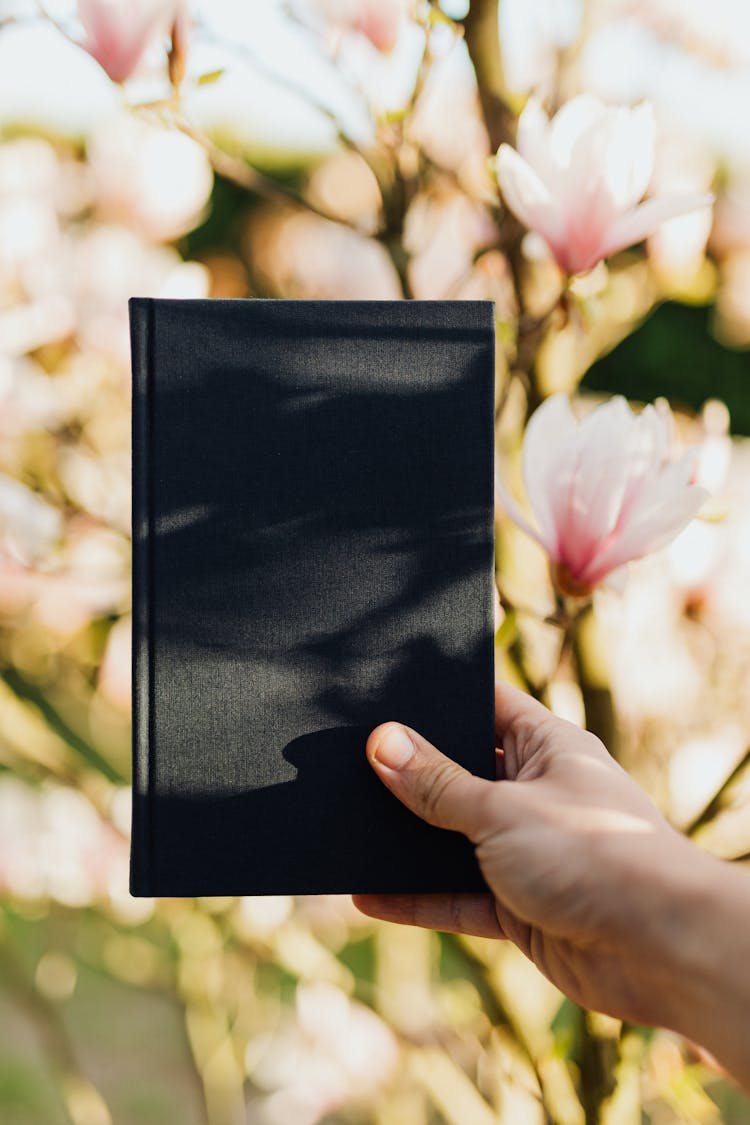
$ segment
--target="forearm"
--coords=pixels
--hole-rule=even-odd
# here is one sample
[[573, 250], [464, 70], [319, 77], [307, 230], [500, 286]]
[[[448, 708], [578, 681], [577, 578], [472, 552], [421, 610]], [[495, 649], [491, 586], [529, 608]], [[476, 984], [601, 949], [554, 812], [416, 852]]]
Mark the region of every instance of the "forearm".
[[694, 849], [691, 865], [682, 867], [676, 886], [670, 918], [673, 979], [667, 1003], [669, 1026], [706, 1048], [750, 1093], [750, 875], [747, 871]]

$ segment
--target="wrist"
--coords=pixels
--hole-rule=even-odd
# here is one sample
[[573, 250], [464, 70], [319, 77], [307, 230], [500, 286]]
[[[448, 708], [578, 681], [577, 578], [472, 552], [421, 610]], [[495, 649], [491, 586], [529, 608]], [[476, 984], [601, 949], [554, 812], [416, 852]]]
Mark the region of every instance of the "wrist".
[[750, 878], [747, 872], [707, 853], [680, 837], [667, 864], [669, 886], [661, 914], [662, 952], [666, 983], [664, 1024], [706, 1048], [747, 1087], [750, 1082], [750, 1046], [747, 1041], [747, 1026], [750, 1015]]

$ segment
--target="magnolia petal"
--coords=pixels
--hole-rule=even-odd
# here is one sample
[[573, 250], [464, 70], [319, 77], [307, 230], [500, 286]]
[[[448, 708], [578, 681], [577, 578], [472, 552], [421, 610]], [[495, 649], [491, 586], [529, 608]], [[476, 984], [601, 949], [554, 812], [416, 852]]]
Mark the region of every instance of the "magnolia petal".
[[385, 54], [390, 54], [396, 45], [401, 27], [403, 11], [400, 0], [361, 0], [355, 10], [353, 24], [356, 30], [366, 37], [377, 50]]
[[27, 565], [43, 557], [53, 546], [62, 533], [63, 519], [61, 512], [26, 485], [4, 473], [0, 473], [0, 525], [2, 529], [3, 546], [16, 560]]
[[612, 132], [618, 111], [604, 109], [591, 125], [576, 141], [571, 152], [569, 166], [561, 176], [558, 193], [564, 213], [567, 272], [578, 273], [587, 272], [603, 259], [607, 234], [621, 213], [607, 179], [607, 170], [612, 142]]
[[501, 144], [496, 159], [496, 169], [498, 181], [506, 204], [519, 220], [531, 229], [538, 231], [546, 238], [556, 238], [559, 232], [559, 224], [554, 203], [549, 191], [537, 174], [521, 156], [507, 144]]
[[657, 469], [669, 463], [674, 434], [674, 423], [671, 410], [666, 400], [662, 399], [655, 403], [646, 404], [638, 417], [639, 426], [644, 430], [648, 428], [653, 454], [653, 463]]
[[[574, 149], [607, 114], [607, 107], [600, 99], [590, 94], [581, 94], [571, 99], [560, 108], [550, 123], [549, 134], [552, 159], [561, 171], [571, 166]], [[580, 148], [578, 154], [582, 155]]]
[[618, 112], [602, 105], [599, 112], [585, 129], [573, 141], [565, 170], [565, 194], [569, 206], [581, 206], [581, 200], [597, 200], [604, 197], [608, 206], [614, 212], [614, 204], [606, 182], [605, 175], [608, 151], [612, 144], [612, 134]]
[[557, 544], [557, 536], [555, 516], [552, 504], [551, 486], [556, 468], [571, 438], [575, 435], [578, 424], [569, 400], [565, 394], [559, 393], [549, 397], [534, 411], [527, 425], [523, 444], [522, 469], [524, 484], [529, 501], [544, 538], [548, 544]]
[[565, 214], [565, 229], [563, 237], [557, 240], [553, 248], [559, 265], [570, 276], [585, 274], [594, 269], [605, 257], [604, 239], [613, 219], [609, 206], [601, 193], [590, 198], [579, 195], [576, 202], [567, 206]]
[[627, 474], [626, 489], [622, 501], [618, 522], [621, 528], [634, 517], [635, 509], [642, 499], [651, 495], [654, 481], [659, 480], [659, 474], [668, 463], [668, 450], [663, 419], [652, 405], [648, 403], [637, 417], [631, 416], [632, 423], [625, 444], [627, 460]]
[[549, 132], [549, 120], [538, 97], [530, 97], [519, 117], [516, 141], [516, 149], [519, 154], [537, 174], [551, 194], [556, 186], [556, 168], [551, 158]]
[[670, 459], [676, 440], [676, 430], [674, 418], [668, 399], [659, 396], [654, 402], [653, 407], [659, 418], [663, 429], [662, 446], [662, 461], [665, 465]]
[[605, 562], [599, 562], [586, 576], [591, 582], [596, 583], [609, 572], [610, 567], [616, 567], [655, 552], [667, 545], [689, 524], [699, 511], [708, 495], [707, 490], [693, 486], [678, 499], [671, 504], [668, 516], [663, 512], [656, 512], [635, 531], [614, 550]]
[[699, 512], [710, 495], [709, 491], [701, 486], [691, 485], [682, 500], [677, 502], [671, 516], [669, 524], [660, 528], [650, 540], [643, 553], [648, 554], [659, 550], [666, 546], [686, 527]]
[[603, 172], [608, 191], [618, 211], [623, 212], [635, 206], [645, 193], [652, 175], [654, 166], [656, 130], [653, 109], [650, 104], [644, 103], [634, 108], [622, 107], [616, 111], [611, 123]]
[[606, 575], [601, 584], [619, 594], [623, 593], [627, 584], [629, 573], [628, 565], [624, 564]]
[[166, 31], [182, 5], [180, 0], [78, 0], [78, 15], [87, 37], [81, 46], [98, 62], [113, 81], [124, 82], [137, 67], [149, 43], [159, 34]]
[[603, 246], [604, 255], [608, 256], [624, 248], [642, 241], [666, 221], [679, 215], [685, 214], [712, 205], [714, 198], [713, 194], [691, 194], [656, 197], [645, 202], [626, 213], [616, 220], [606, 235]]
[[657, 550], [664, 546], [682, 530], [698, 512], [708, 495], [707, 490], [689, 483], [693, 470], [697, 450], [690, 450], [683, 458], [663, 469], [658, 479], [643, 492], [618, 536], [595, 558], [585, 572], [585, 577], [592, 582], [600, 581], [605, 574], [626, 562]]
[[533, 527], [522, 511], [519, 505], [498, 472], [495, 476], [495, 498], [496, 502], [514, 522], [522, 530], [542, 546], [544, 550], [551, 554], [553, 553], [553, 546], [540, 531]]
[[[630, 469], [629, 450], [631, 443], [629, 439], [635, 420], [623, 396], [617, 396], [590, 412], [579, 426], [576, 454], [570, 465], [558, 473], [556, 509], [558, 513], [558, 544], [560, 553], [574, 574], [579, 574], [585, 569], [615, 527], [628, 486]], [[564, 489], [568, 492], [566, 498], [561, 494]]]
[[608, 561], [610, 551], [626, 549], [630, 538], [638, 538], [640, 528], [656, 514], [668, 511], [671, 504], [689, 490], [698, 449], [691, 449], [679, 460], [660, 468], [653, 468], [646, 454], [641, 471], [633, 482], [621, 515], [616, 534], [604, 547], [597, 562]]

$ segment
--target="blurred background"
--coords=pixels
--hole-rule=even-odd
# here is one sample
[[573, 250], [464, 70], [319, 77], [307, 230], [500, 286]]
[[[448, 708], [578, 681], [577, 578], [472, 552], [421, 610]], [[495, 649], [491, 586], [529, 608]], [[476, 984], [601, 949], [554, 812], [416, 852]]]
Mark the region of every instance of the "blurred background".
[[[81, 44], [86, 4], [2, 2], [0, 6], [0, 1116], [3, 1125], [306, 1125], [347, 1122], [381, 1125], [660, 1125], [750, 1121], [750, 1104], [692, 1048], [671, 1033], [631, 1027], [574, 1007], [515, 950], [492, 942], [374, 924], [342, 897], [133, 900], [127, 891], [130, 802], [130, 372], [127, 297], [487, 298], [496, 302], [498, 341], [498, 455], [513, 462], [530, 408], [555, 390], [577, 393], [585, 405], [620, 392], [637, 404], [665, 397], [676, 411], [676, 442], [700, 445], [699, 478], [713, 494], [704, 512], [670, 547], [633, 565], [624, 595], [598, 590], [573, 639], [573, 661], [559, 660], [557, 631], [544, 620], [555, 604], [542, 552], [498, 515], [498, 583], [505, 614], [497, 634], [497, 672], [534, 691], [559, 713], [594, 728], [675, 824], [704, 847], [739, 863], [750, 858], [750, 269], [750, 6], [740, 0], [443, 0], [246, 0], [193, 3], [149, 40], [136, 68], [114, 80]], [[578, 280], [559, 303], [556, 266], [536, 255], [499, 200], [492, 161], [532, 90], [552, 109], [582, 90], [628, 106], [648, 97], [656, 111], [658, 143], [651, 191], [714, 191], [715, 207], [667, 222], [656, 235]], [[149, 2], [133, 0], [125, 21], [138, 22]]]

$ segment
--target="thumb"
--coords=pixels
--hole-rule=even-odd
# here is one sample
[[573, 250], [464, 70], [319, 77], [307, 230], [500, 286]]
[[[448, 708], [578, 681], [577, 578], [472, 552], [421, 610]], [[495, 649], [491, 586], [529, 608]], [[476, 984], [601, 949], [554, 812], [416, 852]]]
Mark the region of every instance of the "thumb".
[[474, 775], [440, 752], [418, 733], [410, 728], [395, 722], [388, 722], [374, 729], [368, 738], [366, 750], [370, 763], [380, 778], [403, 804], [432, 825], [461, 832], [473, 839], [492, 822], [491, 800], [494, 790], [493, 782]]

